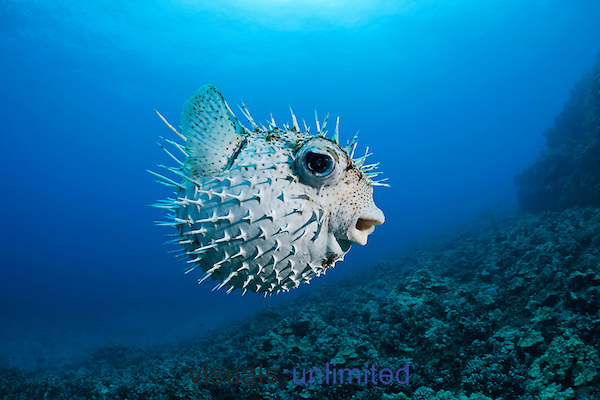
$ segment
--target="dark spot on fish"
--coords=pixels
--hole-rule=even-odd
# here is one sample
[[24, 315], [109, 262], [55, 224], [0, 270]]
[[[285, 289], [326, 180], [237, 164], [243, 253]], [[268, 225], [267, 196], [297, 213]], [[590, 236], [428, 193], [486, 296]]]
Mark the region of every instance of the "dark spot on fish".
[[322, 262], [322, 266], [325, 268], [332, 268], [335, 261], [338, 257], [338, 255], [334, 253]]

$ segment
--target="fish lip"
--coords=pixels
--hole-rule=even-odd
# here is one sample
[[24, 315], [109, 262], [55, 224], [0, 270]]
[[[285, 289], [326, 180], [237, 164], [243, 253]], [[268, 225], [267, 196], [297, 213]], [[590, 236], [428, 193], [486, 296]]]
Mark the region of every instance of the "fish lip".
[[375, 226], [383, 224], [385, 220], [383, 212], [377, 208], [377, 209], [357, 214], [350, 225], [346, 233], [349, 241], [361, 245], [366, 245], [368, 237], [374, 230]]

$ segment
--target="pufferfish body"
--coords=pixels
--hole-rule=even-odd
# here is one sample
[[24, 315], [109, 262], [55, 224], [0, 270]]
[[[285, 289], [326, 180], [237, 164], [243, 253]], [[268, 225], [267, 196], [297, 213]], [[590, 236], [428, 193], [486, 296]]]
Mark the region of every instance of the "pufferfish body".
[[292, 112], [293, 125], [278, 128], [272, 119], [268, 128], [257, 126], [244, 105], [241, 109], [252, 126], [252, 131], [240, 123], [214, 85], [205, 85], [185, 103], [181, 119], [181, 134], [159, 114], [160, 118], [186, 143], [180, 144], [167, 139], [186, 159], [182, 162], [168, 150], [164, 150], [178, 163], [178, 167], [164, 167], [181, 179], [177, 181], [151, 171], [162, 183], [175, 189], [175, 198], [157, 203], [157, 207], [170, 210], [169, 221], [157, 224], [175, 227], [177, 232], [173, 241], [181, 245], [189, 266], [186, 273], [199, 269], [204, 273], [199, 282], [209, 279], [217, 282], [215, 289], [228, 287], [227, 293], [236, 290], [265, 293], [286, 291], [324, 273], [348, 252], [352, 243], [364, 245], [375, 226], [384, 223], [384, 213], [373, 203], [373, 186], [388, 186], [374, 180], [376, 164], [364, 165], [365, 156], [353, 160], [355, 140], [344, 149], [339, 146], [337, 125], [332, 139], [325, 138], [326, 119], [321, 126], [317, 120], [317, 133], [301, 132], [295, 117]]

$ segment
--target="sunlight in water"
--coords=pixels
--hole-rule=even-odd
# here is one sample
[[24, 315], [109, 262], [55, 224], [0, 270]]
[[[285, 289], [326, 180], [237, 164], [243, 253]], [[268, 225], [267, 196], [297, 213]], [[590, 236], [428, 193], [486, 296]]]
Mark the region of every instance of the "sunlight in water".
[[[282, 30], [291, 30], [316, 28], [323, 25], [338, 27], [351, 27], [358, 26], [382, 17], [399, 14], [413, 7], [417, 1], [411, 0], [397, 1], [393, 2], [382, 0], [248, 0], [223, 0], [210, 6], [212, 10], [221, 13], [226, 16], [253, 22], [257, 24], [267, 24]], [[176, 0], [175, 4], [199, 12], [206, 10], [206, 3], [195, 0]]]

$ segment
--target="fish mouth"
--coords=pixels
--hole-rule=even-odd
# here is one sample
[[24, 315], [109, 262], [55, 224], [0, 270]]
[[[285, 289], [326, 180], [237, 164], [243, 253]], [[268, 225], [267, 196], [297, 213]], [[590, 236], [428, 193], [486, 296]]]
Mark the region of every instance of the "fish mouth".
[[383, 224], [385, 220], [382, 210], [377, 209], [357, 215], [352, 222], [346, 233], [349, 241], [360, 245], [366, 245], [368, 236], [375, 230], [375, 226]]

